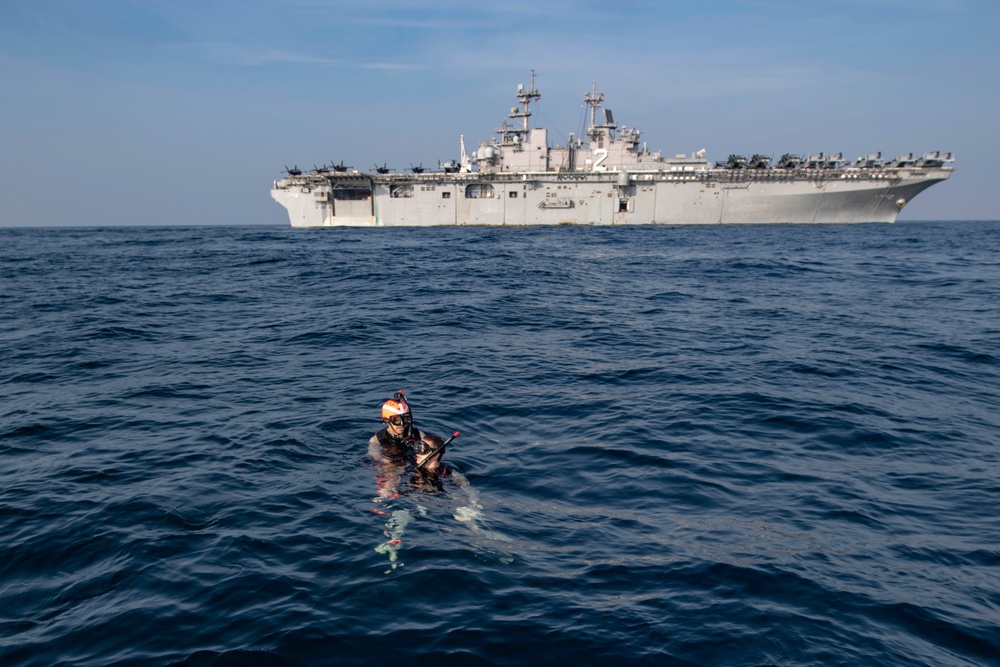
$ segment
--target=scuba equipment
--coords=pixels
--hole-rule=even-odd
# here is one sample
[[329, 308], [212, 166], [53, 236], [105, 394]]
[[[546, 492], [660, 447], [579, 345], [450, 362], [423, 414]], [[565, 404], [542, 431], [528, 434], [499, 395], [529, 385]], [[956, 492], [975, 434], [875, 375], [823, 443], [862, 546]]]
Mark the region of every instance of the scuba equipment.
[[383, 404], [381, 413], [383, 421], [388, 421], [392, 416], [412, 415], [410, 408], [406, 401], [402, 391], [398, 391], [394, 395], [393, 399], [386, 400]]
[[411, 433], [412, 417], [411, 409], [405, 399], [404, 393], [401, 389], [400, 391], [395, 392], [393, 399], [386, 400], [383, 404], [381, 412], [383, 422], [397, 427], [404, 426], [403, 435], [409, 438]]
[[461, 434], [457, 430], [451, 437], [446, 440], [438, 447], [431, 451], [421, 463], [417, 465], [417, 470], [421, 470], [428, 461], [436, 454], [443, 451], [447, 446], [451, 442]]
[[385, 429], [377, 433], [376, 437], [384, 452], [392, 458], [402, 458], [406, 450], [410, 450], [413, 456], [424, 458], [416, 467], [416, 471], [422, 470], [434, 456], [442, 453], [449, 443], [459, 436], [458, 431], [436, 448], [424, 441], [424, 436], [419, 429], [413, 427], [412, 412], [406, 400], [404, 392], [401, 390], [394, 393], [393, 398], [384, 401], [381, 410], [382, 420], [386, 425]]

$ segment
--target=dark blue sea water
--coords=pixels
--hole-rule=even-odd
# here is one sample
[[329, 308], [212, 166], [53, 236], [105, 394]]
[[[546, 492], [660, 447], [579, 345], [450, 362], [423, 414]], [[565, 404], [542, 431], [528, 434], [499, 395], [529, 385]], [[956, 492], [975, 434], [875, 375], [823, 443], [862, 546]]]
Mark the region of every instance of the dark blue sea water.
[[[670, 666], [999, 665], [1000, 657], [1000, 222], [833, 226], [423, 229], [151, 228], [0, 230], [0, 660], [5, 667], [140, 665], [666, 665]], [[398, 497], [379, 498], [366, 440], [379, 427], [380, 402], [402, 388], [409, 395], [418, 426], [435, 433], [462, 432], [445, 457], [454, 468], [439, 490], [403, 486]]]

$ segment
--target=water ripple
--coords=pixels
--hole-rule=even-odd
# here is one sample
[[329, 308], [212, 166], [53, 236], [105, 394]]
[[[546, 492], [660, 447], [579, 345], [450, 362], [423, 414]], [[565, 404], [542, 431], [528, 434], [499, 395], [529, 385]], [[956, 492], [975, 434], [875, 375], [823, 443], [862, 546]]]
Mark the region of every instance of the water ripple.
[[[1000, 653], [1000, 523], [994, 510], [999, 497], [1000, 293], [996, 279], [997, 222], [817, 227], [385, 230], [252, 228], [0, 230], [0, 323], [0, 638], [0, 662], [13, 667], [170, 665], [178, 667], [365, 665], [378, 661], [436, 665], [599, 664], [662, 665], [990, 665]], [[447, 451], [452, 472], [436, 485], [404, 479], [398, 496], [380, 496], [366, 452], [382, 399], [407, 389], [421, 429], [462, 435]]]

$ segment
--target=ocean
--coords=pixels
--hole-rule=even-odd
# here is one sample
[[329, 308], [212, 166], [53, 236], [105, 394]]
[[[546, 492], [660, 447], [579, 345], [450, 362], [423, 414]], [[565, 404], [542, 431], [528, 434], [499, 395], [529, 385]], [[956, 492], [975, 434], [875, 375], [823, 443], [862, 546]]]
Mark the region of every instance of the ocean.
[[[1000, 665], [1000, 222], [927, 222], [844, 226], [457, 228], [297, 230], [281, 227], [0, 229], [0, 660], [5, 667], [415, 665], [899, 666]], [[405, 390], [418, 427], [433, 434], [462, 434], [447, 448], [448, 473], [428, 485], [402, 478], [394, 493], [378, 493], [379, 469], [366, 456], [382, 401]]]

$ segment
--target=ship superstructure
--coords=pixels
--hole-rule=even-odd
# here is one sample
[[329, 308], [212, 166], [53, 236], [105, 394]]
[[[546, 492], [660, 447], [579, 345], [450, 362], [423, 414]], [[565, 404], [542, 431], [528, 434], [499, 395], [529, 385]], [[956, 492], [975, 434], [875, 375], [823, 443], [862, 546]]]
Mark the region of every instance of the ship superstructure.
[[390, 173], [384, 166], [369, 174], [338, 165], [310, 170], [288, 169], [286, 177], [274, 183], [270, 195], [287, 210], [293, 227], [343, 226], [701, 224], [820, 223], [895, 222], [900, 210], [924, 189], [951, 176], [953, 159], [950, 153], [933, 152], [917, 157], [911, 154], [884, 161], [880, 153], [872, 153], [847, 164], [842, 154], [782, 155], [777, 161], [766, 155], [732, 156], [710, 165], [704, 150], [667, 158], [640, 143], [640, 130], [618, 126], [595, 85], [584, 97], [590, 116], [586, 137], [569, 136], [565, 146], [551, 146], [546, 128], [531, 127], [531, 104], [541, 99], [532, 74], [529, 86], [519, 85], [516, 95], [518, 101], [491, 140], [482, 142], [469, 156], [460, 137], [461, 160], [441, 164], [436, 172], [414, 167], [407, 173]]

